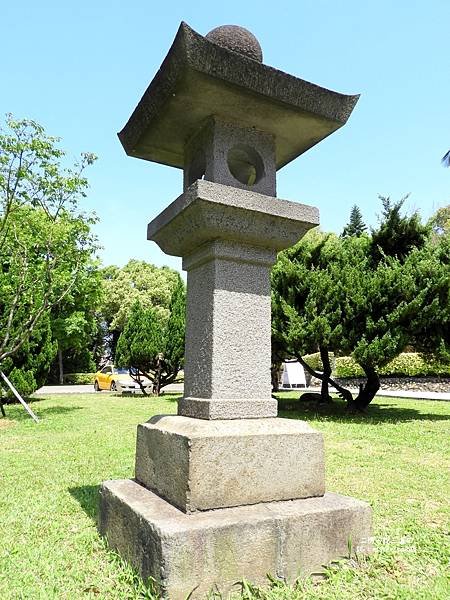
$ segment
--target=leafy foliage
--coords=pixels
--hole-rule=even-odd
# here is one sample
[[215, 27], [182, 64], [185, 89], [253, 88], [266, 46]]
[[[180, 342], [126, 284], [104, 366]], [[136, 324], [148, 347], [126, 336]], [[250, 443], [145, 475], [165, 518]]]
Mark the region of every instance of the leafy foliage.
[[[16, 121], [9, 115], [6, 120], [6, 127], [0, 131], [0, 365], [5, 368], [5, 360], [10, 359], [18, 369], [19, 353], [32, 348], [32, 336], [44, 322], [51, 310], [62, 302], [73, 288], [96, 249], [95, 240], [90, 231], [90, 226], [95, 222], [95, 218], [78, 211], [78, 200], [86, 194], [87, 182], [83, 175], [84, 168], [96, 159], [92, 154], [83, 154], [80, 161], [72, 168], [65, 169], [61, 163], [64, 153], [57, 145], [58, 139], [46, 135], [42, 127], [33, 121], [27, 120]], [[42, 352], [44, 347], [39, 346], [32, 350]]]
[[382, 260], [386, 256], [395, 257], [402, 260], [414, 249], [419, 249], [424, 246], [429, 236], [430, 230], [428, 226], [421, 223], [419, 214], [415, 212], [410, 215], [402, 215], [401, 210], [408, 197], [407, 195], [400, 200], [393, 203], [389, 197], [379, 196], [383, 208], [379, 226], [372, 233], [372, 240], [371, 253], [373, 261], [376, 263]]
[[[406, 352], [400, 354], [379, 370], [379, 374], [385, 376], [413, 377], [418, 376], [450, 376], [450, 363], [440, 362], [431, 358], [422, 356], [418, 353], [412, 352]], [[364, 376], [364, 372], [360, 366], [350, 357], [338, 357], [336, 360], [334, 373], [337, 378], [355, 378]]]
[[132, 307], [130, 316], [126, 323], [117, 343], [116, 358], [117, 366], [128, 368], [131, 376], [140, 384], [140, 374], [143, 374], [153, 382], [153, 392], [158, 396], [162, 386], [173, 383], [182, 367], [184, 356], [185, 314], [185, 295], [184, 284], [178, 276], [177, 284], [172, 296], [169, 308], [169, 317], [167, 318], [154, 307], [145, 308], [137, 301]]
[[[48, 370], [56, 350], [56, 345], [52, 338], [51, 325], [49, 315], [45, 314], [24, 343], [15, 355], [4, 360], [1, 367], [17, 390], [23, 396], [28, 396], [45, 382]], [[5, 392], [8, 397], [12, 397], [12, 392], [7, 386], [3, 386]]]
[[450, 205], [447, 205], [438, 209], [434, 215], [431, 218], [428, 224], [431, 228], [433, 233], [435, 236], [450, 235]]
[[[383, 219], [371, 238], [366, 235], [342, 238], [318, 233], [309, 234], [293, 248], [282, 253], [273, 271], [273, 290], [274, 324], [278, 343], [283, 343], [285, 354], [297, 357], [308, 370], [310, 366], [303, 360], [304, 355], [319, 350], [324, 374], [311, 373], [335, 385], [352, 406], [362, 410], [369, 404], [379, 387], [379, 372], [409, 345], [413, 345], [417, 350], [447, 358], [450, 345], [449, 308], [450, 304], [449, 241], [445, 236], [440, 243], [432, 243], [426, 236], [430, 230], [422, 225], [417, 215], [404, 217], [400, 213], [401, 202], [392, 205], [388, 199], [383, 199]], [[337, 355], [350, 355], [363, 369], [367, 381], [355, 400], [331, 379], [331, 368], [328, 354], [331, 350]], [[322, 398], [328, 390], [322, 386]]]
[[94, 346], [99, 336], [99, 311], [101, 299], [101, 274], [96, 261], [89, 261], [80, 273], [74, 285], [62, 301], [52, 311], [52, 326], [53, 336], [58, 345], [58, 359], [53, 363], [52, 373], [55, 380], [62, 383], [64, 378], [64, 370], [73, 371], [95, 371], [96, 365], [94, 358]]
[[111, 358], [114, 358], [118, 338], [131, 314], [133, 306], [138, 302], [143, 309], [153, 308], [156, 312], [157, 317], [163, 321], [167, 321], [172, 294], [178, 283], [179, 276], [177, 272], [167, 267], [159, 268], [144, 261], [131, 259], [123, 268], [112, 266], [103, 269], [102, 295], [101, 314], [111, 338], [109, 342]]

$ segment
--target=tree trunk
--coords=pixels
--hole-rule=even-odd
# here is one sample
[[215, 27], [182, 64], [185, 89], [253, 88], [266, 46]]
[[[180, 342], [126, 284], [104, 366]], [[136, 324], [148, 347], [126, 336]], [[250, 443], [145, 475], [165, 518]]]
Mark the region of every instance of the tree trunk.
[[[138, 369], [134, 370], [133, 367], [129, 367], [128, 370], [130, 376], [132, 380], [136, 382], [139, 386], [144, 397], [149, 395], [146, 391], [141, 375], [140, 371]], [[146, 373], [144, 372], [142, 373], [147, 379], [151, 380], [150, 376]]]
[[351, 403], [350, 407], [362, 412], [364, 412], [367, 407], [373, 399], [380, 388], [380, 382], [379, 377], [376, 371], [373, 367], [363, 367], [366, 377], [366, 381], [364, 385], [360, 387], [360, 391], [357, 397], [353, 403]]
[[160, 387], [161, 389], [160, 381], [158, 377], [156, 377], [153, 383], [153, 388], [152, 390], [154, 395], [159, 396], [160, 394]]
[[158, 355], [157, 361], [157, 365], [155, 370], [155, 374], [153, 382], [153, 394], [157, 396], [161, 395], [160, 394], [161, 385], [162, 371], [162, 356]]
[[58, 358], [59, 378], [59, 384], [63, 386], [64, 380], [63, 357], [62, 351], [59, 345], [58, 346]]
[[[344, 399], [349, 403], [353, 402], [353, 397], [350, 391], [342, 386], [336, 382], [330, 377], [327, 378], [329, 384], [330, 384], [336, 389], [340, 396]], [[305, 362], [301, 356], [295, 356], [300, 363], [313, 377], [317, 378], [323, 382], [324, 376], [322, 373], [317, 372], [313, 369]]]
[[110, 356], [109, 358], [114, 362], [115, 358], [116, 350], [119, 337], [120, 337], [121, 331], [115, 330], [113, 330], [112, 333], [110, 345]]
[[321, 382], [321, 403], [329, 403], [333, 401], [329, 394], [329, 379], [330, 381], [332, 371], [330, 363], [328, 349], [325, 347], [319, 346], [320, 354], [323, 367], [323, 378]]
[[280, 374], [282, 366], [282, 362], [275, 362], [277, 363], [272, 363], [271, 368], [271, 377], [272, 389], [272, 393], [275, 393], [279, 391], [279, 384]]
[[3, 417], [6, 417], [6, 414], [4, 408], [3, 402], [0, 396], [0, 411]]

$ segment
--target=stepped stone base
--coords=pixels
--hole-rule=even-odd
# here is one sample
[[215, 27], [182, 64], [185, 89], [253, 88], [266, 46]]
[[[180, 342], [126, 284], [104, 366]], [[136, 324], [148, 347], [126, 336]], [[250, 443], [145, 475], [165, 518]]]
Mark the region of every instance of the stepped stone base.
[[226, 595], [243, 577], [256, 584], [267, 584], [267, 574], [292, 582], [299, 576], [317, 572], [329, 561], [348, 555], [349, 547], [360, 554], [370, 552], [371, 508], [365, 503], [348, 497], [327, 493], [322, 497], [288, 501], [272, 502], [186, 514], [132, 480], [105, 481], [101, 490], [100, 532], [107, 537], [110, 546], [117, 551], [136, 568], [143, 578], [153, 577], [159, 586], [162, 596], [174, 600], [183, 600], [192, 592], [192, 598], [204, 598], [213, 587]]
[[304, 421], [276, 418], [225, 420], [205, 420], [173, 415], [154, 416], [149, 422], [138, 426], [137, 436], [135, 477], [138, 482], [186, 513], [258, 503], [321, 496], [325, 493], [325, 475], [323, 437]]

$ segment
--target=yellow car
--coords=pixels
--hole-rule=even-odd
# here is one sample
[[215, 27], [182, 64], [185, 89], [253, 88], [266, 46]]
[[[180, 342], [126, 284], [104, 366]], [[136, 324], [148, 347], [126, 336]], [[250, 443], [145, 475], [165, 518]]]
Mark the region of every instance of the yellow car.
[[[109, 364], [95, 374], [94, 388], [96, 391], [108, 390], [114, 392], [142, 393], [141, 386], [130, 377], [128, 369], [124, 368], [117, 368]], [[152, 394], [152, 382], [147, 378], [142, 375], [141, 380], [145, 390], [148, 394]]]

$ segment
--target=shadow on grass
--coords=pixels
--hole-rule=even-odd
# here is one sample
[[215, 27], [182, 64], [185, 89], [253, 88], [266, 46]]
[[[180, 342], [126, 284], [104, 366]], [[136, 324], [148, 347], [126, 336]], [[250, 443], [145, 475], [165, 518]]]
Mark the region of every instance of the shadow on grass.
[[182, 395], [178, 393], [168, 392], [164, 392], [164, 391], [160, 394], [159, 398], [164, 400], [165, 401], [173, 403], [177, 402], [181, 397], [182, 399]]
[[98, 516], [99, 496], [99, 485], [89, 485], [85, 486], [80, 486], [67, 489], [72, 496], [80, 505], [90, 519], [97, 523]]
[[425, 413], [413, 408], [405, 406], [401, 403], [377, 401], [376, 403], [370, 404], [364, 414], [347, 412], [345, 402], [337, 399], [331, 404], [319, 405], [313, 402], [305, 402], [276, 395], [278, 400], [279, 416], [287, 418], [303, 419], [306, 420], [313, 418], [321, 420], [330, 420], [338, 422], [348, 422], [376, 424], [381, 423], [391, 423], [413, 421], [444, 421], [450, 419], [450, 415], [430, 413]]
[[[84, 409], [84, 407], [78, 406], [60, 406], [44, 407], [42, 408], [36, 403], [34, 398], [27, 399], [27, 403], [40, 420], [56, 415], [63, 415], [75, 411]], [[18, 403], [12, 403], [10, 404], [4, 405], [7, 418], [16, 421], [25, 421], [32, 419], [25, 409]]]

